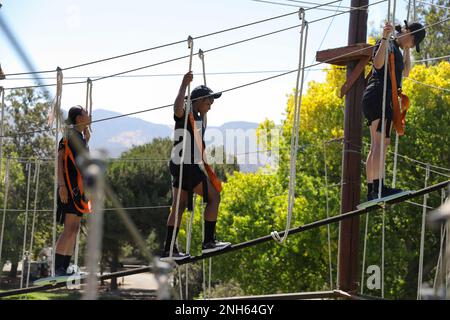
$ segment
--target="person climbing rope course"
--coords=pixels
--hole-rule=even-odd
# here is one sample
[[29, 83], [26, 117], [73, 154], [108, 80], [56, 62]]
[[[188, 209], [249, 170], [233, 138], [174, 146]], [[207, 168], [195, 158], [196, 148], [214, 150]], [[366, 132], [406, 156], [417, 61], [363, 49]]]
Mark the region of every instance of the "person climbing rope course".
[[[173, 198], [172, 207], [167, 224], [167, 235], [161, 257], [162, 260], [181, 260], [190, 256], [180, 251], [175, 244], [173, 250], [172, 257], [170, 257], [170, 246], [174, 230], [177, 205], [177, 197], [180, 179], [182, 183], [182, 188], [178, 213], [177, 232], [181, 222], [182, 214], [186, 208], [193, 209], [192, 197], [194, 193], [202, 196], [206, 206], [204, 214], [205, 224], [204, 241], [202, 245], [202, 253], [208, 253], [229, 247], [232, 243], [219, 241], [215, 237], [215, 232], [220, 200], [220, 181], [214, 180], [210, 174], [206, 175], [202, 170], [199, 163], [206, 164], [204, 160], [204, 153], [205, 143], [203, 139], [205, 128], [203, 119], [216, 99], [221, 97], [221, 93], [214, 93], [209, 87], [202, 85], [194, 88], [190, 97], [192, 101], [192, 112], [189, 116], [190, 120], [187, 124], [186, 141], [186, 151], [183, 162], [183, 173], [180, 178], [180, 165], [183, 155], [183, 141], [185, 109], [185, 95], [187, 87], [193, 79], [193, 73], [188, 71], [184, 76], [174, 104], [174, 113], [175, 127], [174, 144], [169, 162], [169, 166], [172, 177], [172, 190]], [[201, 130], [201, 139], [199, 134], [197, 130]]]
[[83, 214], [90, 213], [91, 210], [89, 201], [84, 193], [83, 178], [76, 162], [77, 156], [81, 152], [88, 151], [88, 144], [90, 137], [88, 126], [90, 122], [90, 118], [85, 110], [80, 106], [74, 106], [69, 111], [67, 121], [67, 125], [73, 125], [73, 128], [68, 129], [66, 136], [61, 139], [59, 143], [58, 156], [58, 190], [57, 219], [59, 223], [64, 225], [64, 229], [59, 238], [56, 244], [55, 261], [55, 276], [61, 276], [68, 275], [67, 271], [73, 254], [80, 225]]
[[[394, 120], [394, 126], [399, 134], [404, 134], [400, 132], [404, 126], [404, 119], [396, 115], [396, 111], [394, 108], [394, 99], [398, 99], [397, 96], [398, 93], [392, 88], [401, 89], [402, 77], [408, 77], [410, 69], [410, 48], [416, 47], [418, 53], [420, 49], [419, 45], [425, 36], [425, 30], [421, 24], [416, 22], [409, 24], [405, 22], [405, 27], [396, 26], [397, 33], [395, 38], [390, 36], [394, 30], [393, 25], [387, 22], [383, 29], [382, 39], [378, 40], [374, 48], [372, 74], [368, 80], [368, 84], [364, 92], [362, 102], [362, 107], [364, 115], [367, 120], [367, 124], [370, 128], [371, 144], [366, 163], [367, 191], [367, 199], [368, 201], [378, 198], [379, 188], [380, 183], [382, 187], [381, 196], [383, 197], [399, 193], [404, 190], [388, 187], [384, 184], [385, 172], [385, 157], [387, 149], [390, 143], [390, 134], [393, 122]], [[385, 118], [384, 149], [381, 156], [382, 136], [383, 90], [386, 89], [385, 112]], [[385, 55], [386, 47], [389, 54], [391, 62], [387, 69], [391, 72], [391, 77], [387, 77], [387, 81], [386, 88], [384, 88]], [[380, 161], [383, 169], [380, 171]]]

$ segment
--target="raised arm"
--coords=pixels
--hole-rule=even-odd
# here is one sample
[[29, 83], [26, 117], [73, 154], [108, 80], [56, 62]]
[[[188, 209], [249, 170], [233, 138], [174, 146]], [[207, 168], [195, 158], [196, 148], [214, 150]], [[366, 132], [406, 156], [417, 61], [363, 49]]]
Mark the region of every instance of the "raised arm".
[[186, 90], [189, 84], [193, 79], [193, 75], [191, 71], [184, 75], [184, 76], [177, 96], [174, 103], [174, 113], [177, 117], [181, 118], [184, 114], [184, 102], [185, 98]]
[[383, 67], [385, 60], [385, 55], [386, 47], [388, 40], [387, 40], [389, 36], [392, 32], [393, 31], [393, 27], [391, 24], [387, 23], [386, 24], [383, 29], [383, 39], [382, 39], [379, 47], [375, 55], [373, 60], [373, 64], [376, 69], [380, 69]]

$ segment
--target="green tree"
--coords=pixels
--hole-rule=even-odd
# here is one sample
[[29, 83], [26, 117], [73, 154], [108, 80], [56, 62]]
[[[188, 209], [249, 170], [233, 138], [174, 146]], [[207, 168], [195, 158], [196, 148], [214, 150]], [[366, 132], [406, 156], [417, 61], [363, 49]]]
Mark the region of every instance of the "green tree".
[[[48, 95], [32, 89], [13, 90], [5, 99], [5, 123], [4, 156], [12, 158], [12, 167], [18, 168], [22, 171], [19, 176], [16, 172], [16, 177], [24, 177], [19, 185], [14, 181], [14, 190], [9, 196], [10, 209], [19, 209], [23, 211], [8, 215], [8, 227], [5, 234], [11, 240], [9, 246], [4, 246], [4, 256], [13, 263], [10, 275], [15, 278], [17, 267], [17, 263], [22, 257], [23, 232], [25, 219], [25, 208], [27, 189], [27, 164], [30, 163], [32, 176], [34, 176], [35, 168], [35, 159], [52, 157], [54, 149], [50, 131], [45, 130], [35, 133], [25, 133], [46, 127], [48, 113], [50, 109], [50, 103]], [[39, 188], [39, 200], [37, 204], [39, 208], [52, 208], [53, 190], [53, 167], [47, 164], [41, 166], [41, 176]], [[40, 212], [40, 216], [36, 228], [37, 232], [35, 242], [39, 244], [46, 242], [49, 237], [53, 219], [51, 213]], [[31, 220], [28, 220], [28, 240], [28, 244], [31, 228]], [[34, 184], [30, 189], [30, 196], [34, 194]], [[32, 199], [28, 209], [32, 209]], [[39, 247], [35, 246], [37, 252]]]
[[[438, 22], [448, 18], [448, 11], [445, 7], [450, 7], [450, 2], [447, 0], [430, 0], [429, 3], [436, 4], [437, 6], [427, 4], [418, 2], [416, 5], [416, 12], [418, 19], [423, 25], [428, 26], [434, 24], [434, 26], [426, 29], [427, 34], [421, 45], [421, 52], [419, 53], [412, 49], [414, 56], [417, 60], [439, 57], [447, 55], [450, 51], [450, 44], [448, 40], [450, 37], [450, 19], [439, 24]], [[430, 61], [425, 64], [430, 65], [438, 63], [440, 61]]]

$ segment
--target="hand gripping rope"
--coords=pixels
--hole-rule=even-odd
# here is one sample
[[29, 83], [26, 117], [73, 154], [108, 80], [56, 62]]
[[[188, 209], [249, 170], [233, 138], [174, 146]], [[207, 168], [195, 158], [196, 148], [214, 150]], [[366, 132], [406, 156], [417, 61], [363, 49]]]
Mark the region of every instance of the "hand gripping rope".
[[288, 204], [288, 212], [286, 226], [284, 234], [282, 238], [277, 231], [271, 232], [271, 235], [274, 240], [281, 244], [286, 240], [289, 231], [292, 215], [295, 198], [296, 174], [296, 163], [300, 124], [300, 115], [304, 77], [304, 71], [308, 28], [308, 24], [305, 18], [305, 10], [300, 7], [299, 14], [299, 18], [302, 22], [301, 27], [301, 32], [299, 54], [299, 62], [295, 92], [294, 105], [293, 126], [292, 131], [290, 155], [290, 174], [289, 181]]
[[[178, 222], [179, 206], [181, 195], [183, 175], [183, 167], [185, 159], [186, 151], [186, 145], [187, 127], [188, 115], [191, 109], [190, 84], [189, 82], [188, 87], [188, 96], [185, 108], [184, 130], [183, 133], [183, 144], [182, 155], [180, 163], [179, 185], [178, 187], [176, 207], [175, 216], [174, 229], [171, 242], [170, 248], [170, 252], [169, 257], [173, 257], [173, 249], [176, 235], [178, 227]], [[193, 39], [190, 35], [187, 40], [188, 44], [188, 48], [190, 49], [189, 66], [189, 73], [192, 69], [193, 46], [194, 47]]]

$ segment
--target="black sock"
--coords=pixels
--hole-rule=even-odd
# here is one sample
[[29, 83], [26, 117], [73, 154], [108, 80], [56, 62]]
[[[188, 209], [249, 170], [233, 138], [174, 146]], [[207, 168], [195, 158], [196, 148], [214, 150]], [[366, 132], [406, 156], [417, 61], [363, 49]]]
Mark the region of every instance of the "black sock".
[[377, 193], [378, 193], [379, 189], [380, 180], [378, 179], [374, 179], [373, 182], [373, 191]]
[[70, 256], [64, 256], [64, 262], [63, 266], [65, 270], [66, 268], [66, 271], [68, 267], [69, 267], [71, 259], [72, 256], [68, 255]]
[[[172, 239], [174, 228], [174, 226], [167, 226], [167, 231], [165, 243], [164, 247], [164, 251], [168, 252], [169, 250], [170, 252], [170, 247]], [[175, 242], [179, 232], [179, 228], [177, 228], [175, 239]]]
[[64, 267], [65, 256], [63, 255], [57, 254], [56, 252], [55, 257], [55, 270], [56, 270], [60, 269]]
[[367, 183], [367, 194], [371, 194], [369, 193], [373, 192], [374, 188], [373, 190], [373, 183]]
[[205, 220], [205, 228], [204, 233], [205, 231], [204, 238], [204, 242], [206, 243], [210, 242], [214, 240], [216, 221], [211, 221]]

